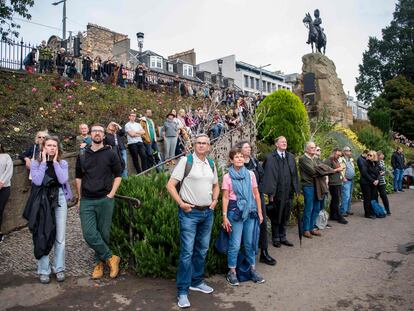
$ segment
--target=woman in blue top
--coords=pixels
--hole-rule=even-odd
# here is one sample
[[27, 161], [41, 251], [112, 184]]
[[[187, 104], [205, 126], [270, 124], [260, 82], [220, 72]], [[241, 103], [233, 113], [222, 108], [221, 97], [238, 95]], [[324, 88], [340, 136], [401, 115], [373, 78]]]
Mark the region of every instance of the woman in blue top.
[[223, 228], [230, 233], [228, 255], [227, 253], [229, 271], [227, 278], [228, 282], [234, 286], [239, 285], [239, 281], [236, 274], [237, 259], [243, 237], [244, 254], [251, 267], [251, 280], [257, 283], [262, 283], [266, 280], [256, 271], [255, 267], [256, 247], [258, 243], [259, 235], [255, 233], [256, 229], [263, 220], [260, 196], [256, 179], [254, 173], [248, 170], [244, 164], [245, 160], [241, 148], [233, 148], [229, 154], [231, 165], [228, 173], [223, 176], [222, 186], [223, 194], [222, 204], [223, 208]]

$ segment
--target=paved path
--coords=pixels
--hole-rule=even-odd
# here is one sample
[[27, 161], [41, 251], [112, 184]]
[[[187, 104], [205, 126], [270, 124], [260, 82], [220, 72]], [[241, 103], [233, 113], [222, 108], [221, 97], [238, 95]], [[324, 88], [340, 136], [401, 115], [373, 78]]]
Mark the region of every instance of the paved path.
[[[295, 248], [274, 249], [271, 245], [270, 252], [279, 260], [276, 268], [259, 264], [258, 269], [266, 277], [266, 283], [259, 285], [247, 282], [236, 288], [227, 285], [222, 275], [216, 275], [208, 280], [215, 288], [213, 295], [191, 293], [192, 310], [225, 310], [328, 311], [332, 310], [347, 311], [355, 310], [394, 311], [414, 310], [414, 189], [390, 196], [392, 216], [384, 219], [369, 220], [362, 217], [362, 205], [358, 203], [353, 205], [354, 216], [349, 217], [349, 225], [332, 224], [334, 228], [325, 230], [322, 237], [303, 241], [303, 246], [299, 247], [295, 228], [289, 228], [289, 239], [296, 242]], [[171, 280], [145, 279], [124, 273], [115, 280], [106, 279], [94, 283], [86, 274], [90, 270], [91, 254], [80, 235], [78, 218], [72, 208], [68, 219], [70, 228], [67, 240], [67, 269], [68, 279], [62, 284], [52, 283], [46, 286], [39, 284], [34, 273], [35, 262], [32, 257], [32, 247], [29, 233], [26, 229], [10, 234], [0, 248], [0, 310], [177, 310], [175, 303], [175, 283]]]

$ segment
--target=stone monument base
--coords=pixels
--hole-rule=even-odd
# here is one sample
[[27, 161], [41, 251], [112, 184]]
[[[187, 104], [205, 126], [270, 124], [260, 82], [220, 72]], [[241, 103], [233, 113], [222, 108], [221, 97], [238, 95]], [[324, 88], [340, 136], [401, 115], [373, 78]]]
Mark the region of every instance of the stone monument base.
[[309, 53], [302, 57], [303, 66], [301, 75], [299, 75], [297, 83], [293, 91], [301, 98], [307, 108], [310, 119], [320, 119], [324, 118], [332, 122], [338, 123], [347, 127], [353, 123], [352, 108], [347, 106], [347, 102], [341, 79], [338, 78], [334, 62], [324, 55], [317, 53]]

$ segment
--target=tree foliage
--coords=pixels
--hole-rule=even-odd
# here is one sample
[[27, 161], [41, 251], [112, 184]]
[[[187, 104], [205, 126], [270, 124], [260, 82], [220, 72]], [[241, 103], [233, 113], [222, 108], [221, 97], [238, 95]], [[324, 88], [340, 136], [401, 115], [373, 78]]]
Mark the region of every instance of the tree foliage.
[[16, 14], [22, 17], [27, 19], [31, 19], [31, 15], [29, 13], [28, 8], [34, 6], [34, 0], [4, 0], [0, 2], [0, 31], [2, 40], [10, 41], [10, 37], [19, 37], [18, 29], [20, 29], [20, 25], [15, 22], [14, 18]]
[[385, 133], [387, 133], [389, 129], [402, 133], [410, 139], [414, 139], [414, 84], [410, 82], [403, 76], [399, 76], [385, 83], [384, 91], [374, 101], [368, 112], [368, 115], [373, 125], [378, 127]]
[[265, 98], [260, 104], [256, 110], [256, 115], [258, 120], [257, 124], [258, 128], [259, 138], [268, 143], [273, 144], [275, 138], [279, 136], [286, 136], [288, 143], [288, 150], [297, 154], [303, 150], [304, 143], [309, 139], [310, 133], [310, 129], [308, 115], [305, 107], [298, 96], [287, 90], [278, 90]]
[[355, 89], [358, 99], [365, 102], [372, 102], [384, 89], [385, 83], [398, 75], [403, 75], [409, 82], [414, 82], [414, 0], [398, 0], [391, 24], [382, 30], [382, 40], [370, 36], [368, 44], [368, 50], [363, 53], [363, 58], [362, 63], [359, 67], [359, 75]]

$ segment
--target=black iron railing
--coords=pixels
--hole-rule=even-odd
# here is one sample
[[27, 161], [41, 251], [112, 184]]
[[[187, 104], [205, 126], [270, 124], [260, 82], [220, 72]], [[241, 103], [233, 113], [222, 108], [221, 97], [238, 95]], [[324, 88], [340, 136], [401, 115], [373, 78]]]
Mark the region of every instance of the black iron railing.
[[24, 70], [24, 66], [23, 61], [26, 56], [32, 49], [35, 45], [28, 44], [24, 43], [22, 38], [20, 42], [16, 41], [9, 41], [0, 40], [0, 68], [3, 68], [11, 70]]

